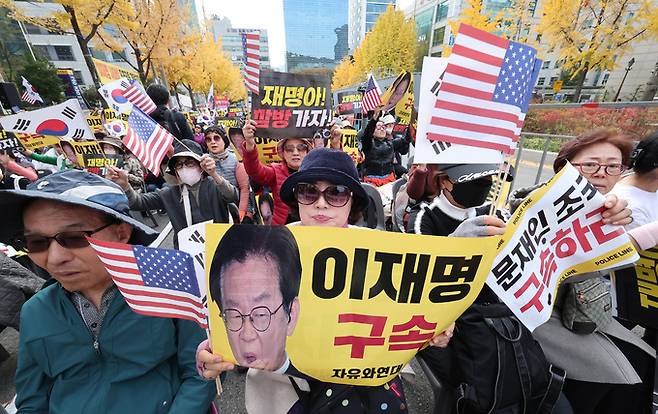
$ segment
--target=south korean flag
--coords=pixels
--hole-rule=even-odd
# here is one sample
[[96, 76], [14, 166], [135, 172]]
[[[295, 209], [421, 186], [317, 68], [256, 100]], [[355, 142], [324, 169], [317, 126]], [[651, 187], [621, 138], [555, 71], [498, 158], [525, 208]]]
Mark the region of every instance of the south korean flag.
[[125, 78], [121, 78], [121, 79], [108, 83], [102, 86], [98, 90], [100, 94], [110, 107], [117, 112], [122, 113], [130, 113], [134, 105], [124, 97], [123, 92], [131, 83]]

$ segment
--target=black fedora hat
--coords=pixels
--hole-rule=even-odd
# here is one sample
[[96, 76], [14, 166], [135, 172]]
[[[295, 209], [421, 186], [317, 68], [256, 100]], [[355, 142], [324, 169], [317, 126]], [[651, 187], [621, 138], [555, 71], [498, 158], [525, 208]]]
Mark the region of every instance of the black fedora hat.
[[361, 208], [365, 208], [368, 204], [368, 197], [360, 182], [357, 170], [351, 157], [343, 151], [326, 148], [317, 148], [310, 151], [304, 158], [298, 171], [291, 175], [285, 180], [280, 189], [280, 197], [287, 205], [296, 204], [293, 190], [298, 183], [313, 183], [319, 181], [327, 181], [336, 185], [346, 185], [352, 192], [353, 198]]

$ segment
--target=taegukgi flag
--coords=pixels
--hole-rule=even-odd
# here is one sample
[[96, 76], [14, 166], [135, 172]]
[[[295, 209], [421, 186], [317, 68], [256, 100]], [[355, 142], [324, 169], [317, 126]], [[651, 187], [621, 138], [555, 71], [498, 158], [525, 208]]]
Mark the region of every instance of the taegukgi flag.
[[98, 90], [100, 94], [110, 107], [116, 111], [122, 113], [128, 113], [132, 110], [133, 104], [123, 94], [124, 90], [130, 86], [130, 82], [125, 78], [121, 78], [117, 80], [103, 85]]
[[68, 138], [78, 140], [82, 140], [86, 139], [93, 140], [94, 136], [86, 120], [79, 102], [75, 99], [69, 99], [63, 103], [32, 111], [25, 112], [0, 118], [0, 124], [5, 131], [20, 133], [45, 135], [56, 136], [60, 138]]

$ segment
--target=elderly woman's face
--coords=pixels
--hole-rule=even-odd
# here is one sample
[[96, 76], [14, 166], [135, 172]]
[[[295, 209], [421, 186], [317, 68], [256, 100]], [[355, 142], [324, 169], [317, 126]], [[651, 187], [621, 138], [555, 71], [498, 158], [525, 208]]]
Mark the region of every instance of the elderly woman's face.
[[[614, 145], [609, 143], [604, 142], [590, 145], [584, 148], [569, 160], [579, 171], [597, 190], [603, 194], [607, 194], [619, 180], [621, 176], [620, 174], [612, 175], [608, 172], [616, 172], [622, 164], [622, 154], [620, 149]], [[606, 166], [608, 171], [606, 173]]]
[[298, 202], [299, 212], [301, 223], [306, 226], [339, 227], [347, 227], [352, 203], [352, 198], [351, 191], [345, 186], [339, 185], [335, 185], [327, 181], [318, 181], [314, 183], [299, 183], [295, 189], [295, 195]]

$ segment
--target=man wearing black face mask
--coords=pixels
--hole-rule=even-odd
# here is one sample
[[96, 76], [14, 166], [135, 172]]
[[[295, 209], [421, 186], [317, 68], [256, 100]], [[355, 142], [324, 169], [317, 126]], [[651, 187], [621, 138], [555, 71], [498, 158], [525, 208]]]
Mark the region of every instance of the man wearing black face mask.
[[[465, 220], [473, 217], [487, 215], [489, 210], [489, 205], [484, 205], [493, 183], [492, 178], [500, 172], [498, 164], [450, 164], [440, 166], [440, 172], [437, 177], [440, 193], [430, 204], [422, 204], [416, 214], [411, 215], [407, 231], [418, 234], [427, 234], [443, 236], [449, 236]], [[513, 174], [508, 174], [508, 181], [513, 180]]]

